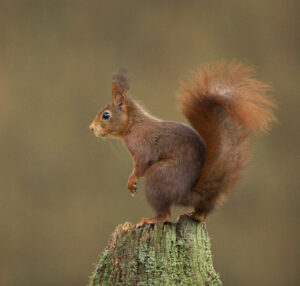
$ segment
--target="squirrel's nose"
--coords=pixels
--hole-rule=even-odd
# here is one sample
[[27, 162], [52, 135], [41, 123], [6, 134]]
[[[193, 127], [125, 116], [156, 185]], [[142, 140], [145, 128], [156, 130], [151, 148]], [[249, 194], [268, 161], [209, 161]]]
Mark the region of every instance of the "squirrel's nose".
[[94, 128], [92, 124], [89, 126], [89, 128], [92, 134], [93, 132], [94, 134]]

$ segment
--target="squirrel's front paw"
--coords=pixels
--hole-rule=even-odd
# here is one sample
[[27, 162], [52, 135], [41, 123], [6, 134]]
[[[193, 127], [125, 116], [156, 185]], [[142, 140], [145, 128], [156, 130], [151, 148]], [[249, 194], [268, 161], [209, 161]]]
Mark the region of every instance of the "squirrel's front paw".
[[137, 186], [136, 179], [134, 176], [130, 176], [129, 180], [128, 181], [128, 186], [127, 186], [130, 191], [131, 195], [134, 196], [137, 190]]
[[128, 183], [128, 189], [129, 189], [132, 196], [134, 197], [137, 190], [137, 185], [135, 181], [134, 183], [130, 185]]

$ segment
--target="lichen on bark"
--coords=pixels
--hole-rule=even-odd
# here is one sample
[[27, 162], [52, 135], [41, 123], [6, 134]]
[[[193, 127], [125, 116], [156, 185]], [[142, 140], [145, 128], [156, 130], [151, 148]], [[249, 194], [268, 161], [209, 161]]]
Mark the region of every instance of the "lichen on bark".
[[204, 223], [199, 223], [194, 221], [185, 215], [176, 223], [158, 223], [154, 225], [147, 225], [137, 229], [132, 223], [126, 223], [118, 226], [110, 238], [107, 247], [102, 253], [99, 261], [89, 280], [89, 286], [132, 285], [144, 286], [149, 285], [222, 285], [221, 281], [213, 266], [212, 255], [209, 237]]

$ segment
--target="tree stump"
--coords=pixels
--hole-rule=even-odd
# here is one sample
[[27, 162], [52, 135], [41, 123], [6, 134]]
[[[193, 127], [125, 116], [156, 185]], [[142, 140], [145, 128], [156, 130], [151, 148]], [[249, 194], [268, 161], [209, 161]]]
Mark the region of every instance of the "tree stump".
[[122, 225], [118, 225], [116, 229], [110, 238], [107, 246], [101, 255], [95, 270], [90, 278], [89, 286], [108, 285], [137, 285], [141, 286], [150, 285], [222, 285], [218, 275], [214, 269], [210, 247], [210, 242], [205, 223], [196, 222], [184, 215], [177, 223], [158, 223], [154, 225], [147, 225], [138, 229], [131, 223], [126, 222]]

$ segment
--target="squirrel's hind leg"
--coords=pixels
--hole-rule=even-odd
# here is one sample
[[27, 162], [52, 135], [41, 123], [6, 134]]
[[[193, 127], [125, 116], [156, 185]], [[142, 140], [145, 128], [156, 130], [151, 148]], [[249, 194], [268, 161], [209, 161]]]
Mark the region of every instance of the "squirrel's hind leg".
[[178, 220], [185, 215], [190, 217], [194, 220], [201, 222], [203, 222], [206, 218], [208, 214], [212, 209], [213, 208], [211, 202], [209, 202], [205, 200], [201, 200], [194, 206], [194, 210], [178, 216], [177, 220]]
[[178, 216], [177, 219], [178, 220], [180, 220], [182, 217], [187, 216], [191, 217], [192, 219], [197, 221], [202, 222], [206, 219], [207, 215], [205, 212], [198, 212], [195, 210], [193, 211], [191, 211]]
[[154, 224], [160, 222], [166, 222], [170, 219], [171, 215], [170, 209], [167, 210], [162, 214], [157, 215], [151, 218], [143, 218], [138, 222], [136, 226], [139, 227], [141, 227], [145, 225], [146, 224]]

